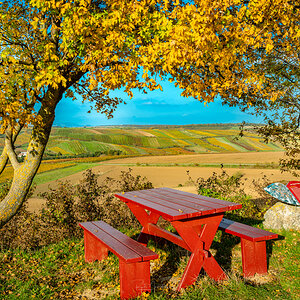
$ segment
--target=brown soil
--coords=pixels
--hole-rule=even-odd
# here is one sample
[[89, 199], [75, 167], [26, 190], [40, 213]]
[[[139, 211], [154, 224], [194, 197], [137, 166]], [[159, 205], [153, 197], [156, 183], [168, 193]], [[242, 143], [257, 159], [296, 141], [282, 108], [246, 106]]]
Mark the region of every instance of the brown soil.
[[[97, 166], [92, 168], [93, 172], [99, 174], [99, 181], [104, 180], [107, 176], [116, 178], [120, 175], [121, 171], [127, 171], [128, 167], [121, 164], [138, 163], [149, 163], [153, 164], [166, 163], [213, 163], [255, 163], [278, 162], [278, 159], [284, 155], [279, 152], [265, 153], [260, 152], [258, 153], [245, 153], [223, 154], [206, 154], [192, 155], [147, 157], [127, 158], [102, 163]], [[212, 175], [213, 172], [221, 173], [221, 167], [187, 167], [177, 166], [171, 167], [149, 166], [135, 166], [131, 168], [134, 175], [140, 175], [144, 176], [153, 183], [154, 187], [169, 187], [195, 193], [197, 192], [196, 186], [192, 183], [188, 181], [187, 170], [195, 182], [198, 177], [202, 177], [206, 178]], [[232, 175], [237, 172], [243, 173], [246, 180], [245, 192], [256, 197], [257, 193], [253, 188], [251, 184], [252, 180], [262, 178], [264, 174], [272, 182], [298, 180], [289, 173], [281, 173], [280, 170], [272, 169], [252, 169], [224, 168], [228, 174]], [[34, 195], [29, 201], [29, 206], [30, 210], [34, 210], [39, 209], [45, 200], [38, 197], [38, 193], [48, 190], [49, 187], [55, 188], [58, 182], [54, 181], [44, 184], [38, 186]], [[83, 172], [82, 172], [65, 177], [64, 179], [76, 184], [82, 179]]]
[[103, 133], [100, 132], [94, 129], [88, 129], [88, 131], [89, 131], [96, 134], [102, 135]]
[[137, 130], [135, 131], [145, 136], [150, 137], [154, 137], [156, 136], [148, 132], [141, 130]]
[[109, 164], [132, 163], [149, 163], [147, 164], [164, 163], [166, 164], [171, 163], [179, 163], [177, 164], [188, 163], [211, 164], [218, 163], [229, 164], [233, 164], [266, 163], [278, 163], [279, 159], [285, 157], [283, 152], [249, 152], [247, 153], [223, 153], [203, 154], [183, 155], [157, 156], [127, 158], [119, 160], [110, 161]]

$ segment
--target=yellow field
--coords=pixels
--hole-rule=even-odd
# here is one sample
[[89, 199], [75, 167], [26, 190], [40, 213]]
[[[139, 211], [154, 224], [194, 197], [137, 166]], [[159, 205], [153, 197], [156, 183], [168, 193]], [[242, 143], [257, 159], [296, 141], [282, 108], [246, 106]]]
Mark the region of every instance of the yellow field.
[[[41, 173], [57, 169], [69, 167], [75, 165], [75, 164], [71, 162], [67, 163], [55, 162], [45, 162], [47, 163], [42, 163], [39, 168], [37, 173]], [[1, 175], [0, 179], [0, 183], [4, 182], [13, 178], [13, 169], [11, 166], [7, 166], [3, 173]]]

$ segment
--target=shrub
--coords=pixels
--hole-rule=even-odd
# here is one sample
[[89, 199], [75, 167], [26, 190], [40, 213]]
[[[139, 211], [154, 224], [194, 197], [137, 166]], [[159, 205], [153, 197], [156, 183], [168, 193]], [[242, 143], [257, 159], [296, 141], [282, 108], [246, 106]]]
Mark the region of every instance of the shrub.
[[[24, 240], [28, 241], [27, 249], [28, 248], [30, 249], [35, 247], [36, 241], [35, 233], [36, 229], [36, 224], [33, 220], [35, 216], [27, 210], [27, 202], [28, 198], [32, 195], [34, 189], [34, 185], [30, 190], [21, 208], [17, 214], [4, 226], [0, 230], [0, 237], [1, 235], [0, 244], [0, 248], [15, 248], [19, 246], [22, 242]], [[2, 201], [5, 197], [9, 191], [11, 185], [11, 181], [9, 180], [0, 185], [0, 201]], [[32, 225], [31, 230], [28, 230], [28, 227]]]
[[[138, 175], [134, 176], [131, 169], [127, 171], [123, 171], [117, 179], [107, 178], [101, 183], [98, 182], [98, 176], [89, 169], [83, 174], [83, 178], [76, 187], [67, 181], [59, 183], [57, 188], [41, 194], [46, 200], [45, 206], [37, 213], [32, 213], [27, 210], [27, 199], [17, 215], [0, 230], [1, 237], [0, 244], [0, 248], [14, 248], [33, 249], [53, 243], [56, 243], [64, 239], [82, 236], [82, 231], [78, 224], [80, 222], [96, 220], [103, 220], [115, 227], [135, 227], [140, 226], [138, 222], [131, 212], [124, 203], [114, 197], [115, 192], [123, 192], [135, 190], [153, 188], [152, 183]], [[0, 191], [0, 195], [5, 195], [10, 187], [4, 186]]]
[[196, 184], [198, 193], [205, 196], [221, 199], [223, 200], [242, 204], [242, 209], [234, 210], [227, 214], [237, 218], [246, 218], [259, 220], [263, 219], [264, 214], [269, 207], [274, 204], [274, 199], [264, 192], [263, 187], [267, 186], [269, 183], [266, 176], [256, 180], [253, 180], [252, 184], [260, 197], [256, 199], [246, 194], [244, 189], [245, 183], [245, 179], [243, 174], [238, 172], [230, 176], [226, 171], [222, 170], [221, 174], [214, 173], [206, 179], [200, 177], [195, 181], [190, 177], [188, 172], [189, 179]]

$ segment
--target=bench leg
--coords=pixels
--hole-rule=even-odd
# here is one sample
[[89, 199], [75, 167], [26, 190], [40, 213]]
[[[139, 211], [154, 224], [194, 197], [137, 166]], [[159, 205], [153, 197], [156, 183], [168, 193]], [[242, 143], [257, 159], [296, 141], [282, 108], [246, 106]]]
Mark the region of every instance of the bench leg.
[[134, 298], [140, 295], [144, 292], [151, 292], [150, 273], [150, 261], [139, 262], [131, 263], [127, 263], [120, 259], [119, 261], [120, 279], [120, 299], [127, 299]]
[[106, 246], [101, 242], [86, 231], [84, 231], [84, 243], [85, 261], [87, 262], [91, 262], [97, 260], [101, 261], [101, 260], [105, 259], [108, 255], [108, 250]]
[[248, 277], [253, 276], [256, 274], [266, 274], [267, 272], [267, 268], [266, 245], [266, 241], [253, 242], [248, 240], [243, 239], [241, 238], [242, 261], [243, 267], [243, 271], [244, 277]]

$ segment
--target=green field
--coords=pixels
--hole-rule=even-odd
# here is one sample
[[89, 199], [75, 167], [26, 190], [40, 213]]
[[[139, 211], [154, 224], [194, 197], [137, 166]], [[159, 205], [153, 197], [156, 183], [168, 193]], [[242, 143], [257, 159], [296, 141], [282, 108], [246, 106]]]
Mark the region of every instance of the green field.
[[[57, 155], [63, 156], [90, 155], [108, 154], [137, 155], [158, 155], [181, 154], [204, 153], [223, 153], [267, 151], [284, 151], [278, 144], [270, 143], [266, 144], [250, 127], [245, 133], [243, 137], [239, 137], [239, 126], [234, 124], [221, 124], [219, 125], [196, 125], [174, 126], [135, 126], [71, 128], [65, 128], [53, 127], [45, 154], [49, 157]], [[29, 130], [25, 130], [18, 138], [16, 145], [20, 151], [25, 151], [29, 137]], [[0, 135], [0, 149], [3, 145], [3, 139]]]

